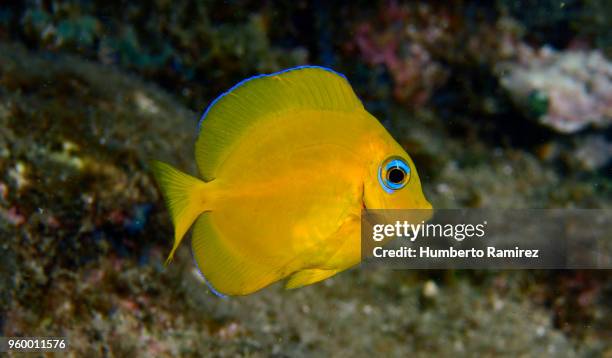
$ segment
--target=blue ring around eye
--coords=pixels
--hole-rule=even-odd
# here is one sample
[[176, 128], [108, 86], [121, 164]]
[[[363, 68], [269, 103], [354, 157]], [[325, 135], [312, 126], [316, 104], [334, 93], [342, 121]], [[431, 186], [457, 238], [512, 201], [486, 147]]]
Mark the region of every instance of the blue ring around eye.
[[[410, 178], [410, 168], [402, 159], [398, 158], [389, 158], [379, 168], [378, 173], [378, 180], [382, 187], [387, 193], [391, 194], [400, 189], [404, 187], [408, 182]], [[387, 173], [394, 168], [399, 169], [404, 172], [405, 178], [402, 182], [398, 183], [394, 183], [388, 180]]]

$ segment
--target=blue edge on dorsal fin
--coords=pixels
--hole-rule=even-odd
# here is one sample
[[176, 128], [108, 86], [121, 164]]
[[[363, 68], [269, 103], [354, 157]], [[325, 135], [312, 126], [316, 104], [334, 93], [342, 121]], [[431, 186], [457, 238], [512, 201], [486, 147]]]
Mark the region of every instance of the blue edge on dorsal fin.
[[243, 80], [239, 82], [227, 91], [223, 93], [213, 100], [206, 109], [200, 119], [198, 123], [198, 133], [199, 133], [201, 126], [202, 121], [206, 118], [210, 110], [217, 102], [230, 93], [248, 82], [255, 79], [266, 77], [276, 76], [291, 71], [309, 68], [312, 68], [324, 70], [340, 76], [348, 81], [347, 77], [345, 75], [326, 67], [314, 65], [302, 65], [300, 66], [294, 67], [268, 74], [262, 74], [253, 76]]
[[[201, 117], [198, 124], [198, 133], [200, 129], [202, 121], [206, 118], [210, 110], [218, 101], [236, 89], [250, 81], [258, 78], [275, 76], [286, 72], [308, 68], [314, 68], [324, 70], [340, 76], [348, 81], [346, 76], [331, 69], [326, 67], [313, 65], [304, 65], [290, 68], [270, 74], [262, 74], [253, 76], [243, 80], [238, 83], [225, 92], [220, 95], [211, 102]], [[193, 248], [191, 251], [194, 264], [198, 272], [205, 283], [212, 293], [221, 298], [226, 299], [230, 297], [222, 293], [215, 289], [213, 285], [208, 281], [200, 269], [193, 253]]]

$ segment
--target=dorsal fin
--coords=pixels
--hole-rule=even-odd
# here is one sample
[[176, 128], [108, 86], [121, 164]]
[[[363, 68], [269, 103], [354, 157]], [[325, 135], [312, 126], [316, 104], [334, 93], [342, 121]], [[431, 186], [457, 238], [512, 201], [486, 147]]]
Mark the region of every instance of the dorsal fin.
[[317, 66], [302, 66], [275, 73], [252, 77], [239, 83], [213, 101], [200, 120], [199, 135], [196, 144], [196, 163], [205, 182], [214, 179], [216, 169], [230, 152], [234, 144], [249, 128], [255, 122], [289, 110], [316, 110], [349, 112], [363, 110], [363, 106], [344, 76], [330, 69]]

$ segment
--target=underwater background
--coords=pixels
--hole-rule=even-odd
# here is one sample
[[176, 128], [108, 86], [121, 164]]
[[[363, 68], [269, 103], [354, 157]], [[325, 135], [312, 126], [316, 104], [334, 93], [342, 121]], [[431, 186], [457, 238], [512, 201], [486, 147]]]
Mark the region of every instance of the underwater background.
[[244, 78], [304, 64], [328, 66], [346, 75], [368, 110], [376, 116], [415, 160], [427, 198], [435, 208], [612, 208], [612, 4], [606, 0], [401, 2], [397, 1], [157, 1], [42, 1], [1, 2], [0, 7], [0, 336], [67, 336], [72, 356], [364, 356], [368, 355], [417, 356], [612, 356], [612, 274], [607, 270], [414, 271], [368, 267], [356, 268], [314, 285], [286, 292], [279, 283], [251, 296], [219, 300], [201, 282], [187, 247], [182, 247], [171, 266], [162, 265], [172, 243], [172, 225], [149, 169], [149, 159], [162, 159], [194, 174], [193, 148], [199, 117], [214, 98]]

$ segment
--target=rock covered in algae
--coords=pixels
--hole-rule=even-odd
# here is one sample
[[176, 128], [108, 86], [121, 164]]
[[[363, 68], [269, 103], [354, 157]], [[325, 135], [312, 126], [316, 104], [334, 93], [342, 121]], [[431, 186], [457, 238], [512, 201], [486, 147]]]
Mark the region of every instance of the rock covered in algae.
[[518, 62], [500, 65], [504, 73], [501, 78], [502, 85], [508, 90], [515, 101], [526, 111], [546, 126], [563, 133], [573, 133], [591, 125], [602, 128], [609, 126], [612, 121], [612, 63], [605, 58], [601, 51], [595, 50], [590, 51], [574, 50], [556, 51], [548, 46], [535, 50], [525, 44], [520, 47]]
[[[53, 0], [45, 3], [7, 4], [6, 10], [0, 9], [0, 38], [7, 36], [13, 40], [18, 39], [32, 47], [57, 52], [70, 52], [86, 58], [120, 66], [158, 83], [172, 92], [178, 93], [193, 106], [197, 108], [203, 98], [210, 97], [253, 72], [270, 72], [304, 63], [309, 52], [302, 46], [278, 46], [270, 40], [275, 32], [292, 27], [291, 18], [283, 18], [274, 8], [262, 3], [241, 0], [232, 2], [222, 1], [195, 2], [186, 0], [172, 1], [127, 2], [118, 7], [111, 3]], [[281, 17], [282, 23], [274, 22]]]
[[[190, 144], [195, 136], [196, 115], [180, 106], [168, 95], [127, 75], [105, 67], [62, 56], [32, 54], [18, 46], [0, 43], [0, 174], [0, 228], [3, 271], [2, 288], [2, 308], [11, 307], [10, 301], [20, 304], [29, 301], [44, 304], [45, 288], [51, 286], [58, 275], [62, 275], [110, 253], [146, 257], [147, 250], [164, 241], [171, 234], [165, 216], [160, 217], [159, 196], [147, 171], [147, 159], [164, 158], [192, 171]], [[43, 309], [42, 305], [31, 309]]]

